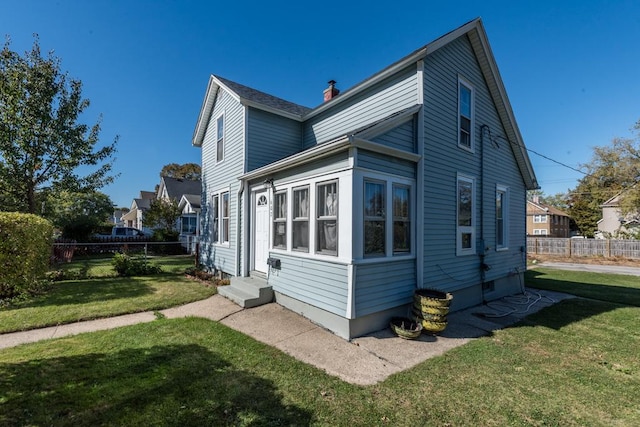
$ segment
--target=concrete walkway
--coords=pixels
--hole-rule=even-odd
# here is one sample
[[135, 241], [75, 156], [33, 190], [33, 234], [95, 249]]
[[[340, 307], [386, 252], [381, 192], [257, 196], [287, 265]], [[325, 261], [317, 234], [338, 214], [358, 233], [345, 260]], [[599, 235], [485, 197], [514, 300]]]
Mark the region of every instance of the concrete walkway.
[[[214, 295], [208, 299], [161, 311], [167, 318], [196, 316], [214, 320], [269, 345], [273, 346], [296, 358], [319, 368], [350, 383], [365, 385], [375, 384], [393, 374], [409, 368], [460, 345], [519, 321], [527, 315], [571, 296], [547, 291], [530, 290], [527, 297], [519, 296], [522, 302], [505, 299], [486, 306], [475, 307], [448, 315], [448, 328], [437, 336], [422, 334], [418, 340], [404, 340], [396, 336], [388, 329], [383, 330], [349, 341], [343, 339], [322, 328], [305, 318], [274, 303], [248, 309], [243, 309], [220, 295]], [[155, 320], [156, 316], [152, 311], [9, 334], [0, 334], [0, 349], [43, 340], [131, 325]]]

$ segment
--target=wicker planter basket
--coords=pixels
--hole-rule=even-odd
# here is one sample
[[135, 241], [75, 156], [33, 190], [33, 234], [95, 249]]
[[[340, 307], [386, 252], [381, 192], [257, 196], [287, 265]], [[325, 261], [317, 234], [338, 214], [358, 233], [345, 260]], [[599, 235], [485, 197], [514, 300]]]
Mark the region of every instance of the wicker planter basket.
[[390, 326], [393, 332], [401, 338], [406, 339], [415, 339], [419, 337], [421, 332], [423, 328], [422, 324], [418, 321], [405, 317], [395, 317], [391, 319]]
[[432, 333], [442, 332], [447, 327], [447, 315], [449, 312], [451, 302], [453, 298], [453, 294], [431, 289], [417, 289], [414, 295], [414, 303], [412, 313], [415, 318], [422, 326], [424, 331]]

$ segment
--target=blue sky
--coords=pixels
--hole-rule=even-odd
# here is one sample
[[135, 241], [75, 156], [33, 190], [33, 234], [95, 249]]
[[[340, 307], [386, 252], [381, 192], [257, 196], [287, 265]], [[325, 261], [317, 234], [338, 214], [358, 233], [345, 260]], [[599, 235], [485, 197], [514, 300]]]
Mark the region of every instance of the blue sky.
[[[110, 143], [117, 134], [120, 138], [115, 169], [121, 175], [115, 183], [103, 189], [118, 206], [129, 206], [140, 190], [154, 190], [162, 166], [169, 163], [200, 162], [200, 149], [191, 146], [191, 139], [209, 77], [212, 73], [305, 106], [314, 107], [320, 104], [327, 80], [334, 79], [343, 91], [445, 33], [478, 16], [482, 18], [525, 143], [528, 148], [574, 168], [590, 160], [593, 146], [609, 144], [614, 137], [630, 137], [633, 125], [640, 117], [640, 3], [635, 0], [607, 1], [384, 1], [325, 1], [321, 2], [255, 1], [57, 1], [3, 0], [0, 18], [0, 34], [10, 36], [12, 49], [21, 53], [32, 48], [33, 34], [38, 32], [43, 53], [53, 49], [62, 62], [62, 69], [83, 82], [83, 95], [92, 102], [82, 120], [91, 125], [102, 114], [101, 143]], [[537, 155], [529, 153], [544, 193], [554, 194], [574, 187], [581, 174]]]

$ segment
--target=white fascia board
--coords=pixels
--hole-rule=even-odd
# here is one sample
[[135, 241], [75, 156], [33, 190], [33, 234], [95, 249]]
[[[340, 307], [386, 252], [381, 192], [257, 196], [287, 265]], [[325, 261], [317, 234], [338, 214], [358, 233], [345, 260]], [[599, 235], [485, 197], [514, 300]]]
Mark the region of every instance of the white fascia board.
[[217, 92], [220, 87], [213, 75], [211, 75], [208, 84], [204, 99], [200, 111], [192, 139], [192, 145], [194, 146], [201, 147], [206, 129], [209, 121], [210, 115], [213, 109], [213, 105]]

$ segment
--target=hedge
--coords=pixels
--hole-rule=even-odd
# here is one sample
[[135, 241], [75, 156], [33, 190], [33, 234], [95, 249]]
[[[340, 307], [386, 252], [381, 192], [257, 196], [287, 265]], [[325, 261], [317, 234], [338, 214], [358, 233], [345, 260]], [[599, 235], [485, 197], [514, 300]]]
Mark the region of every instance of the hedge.
[[52, 246], [53, 227], [50, 222], [36, 215], [10, 212], [0, 212], [0, 300], [14, 297], [27, 292], [37, 289], [48, 269]]

